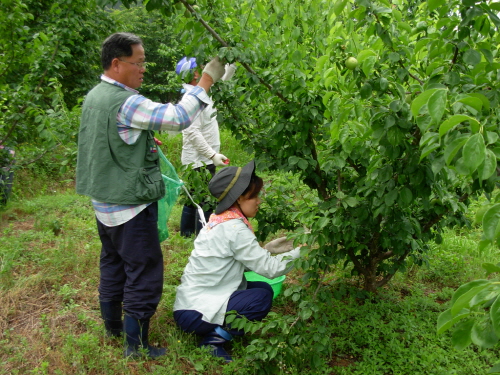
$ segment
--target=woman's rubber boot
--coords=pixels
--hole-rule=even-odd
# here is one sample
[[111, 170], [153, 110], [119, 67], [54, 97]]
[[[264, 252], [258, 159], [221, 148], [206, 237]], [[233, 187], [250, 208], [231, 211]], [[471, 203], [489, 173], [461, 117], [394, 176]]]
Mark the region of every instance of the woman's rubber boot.
[[197, 211], [195, 207], [184, 205], [181, 216], [180, 228], [180, 232], [181, 236], [186, 237], [191, 237], [195, 232], [196, 219], [197, 215], [196, 211]]
[[122, 309], [122, 303], [118, 301], [101, 302], [101, 300], [100, 305], [101, 316], [104, 321], [105, 330], [108, 337], [121, 337], [123, 332]]
[[232, 362], [232, 358], [226, 351], [223, 346], [224, 343], [231, 340], [232, 336], [228, 332], [224, 330], [220, 327], [217, 327], [216, 329], [204, 337], [200, 343], [200, 347], [204, 348], [208, 348], [213, 356], [221, 358], [227, 363]]
[[125, 346], [124, 357], [139, 357], [144, 354], [149, 357], [154, 359], [166, 354], [167, 349], [155, 347], [148, 345], [149, 319], [143, 319], [139, 320], [126, 315], [125, 314], [124, 320]]

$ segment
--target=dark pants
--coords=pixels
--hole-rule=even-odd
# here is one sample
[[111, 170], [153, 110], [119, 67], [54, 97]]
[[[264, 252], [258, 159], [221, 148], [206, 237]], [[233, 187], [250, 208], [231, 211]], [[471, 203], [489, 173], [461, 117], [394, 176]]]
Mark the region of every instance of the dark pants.
[[[201, 223], [197, 208], [192, 205], [184, 205], [181, 217], [180, 230], [181, 235], [185, 237], [189, 237], [194, 234], [196, 235], [200, 232], [203, 227]], [[213, 212], [212, 208], [205, 211], [204, 202], [202, 202], [199, 205], [204, 209], [204, 213], [205, 219], [208, 223], [208, 219]], [[212, 176], [214, 176], [216, 168], [212, 163], [204, 168], [208, 169]], [[193, 170], [198, 171], [203, 167], [198, 167]]]
[[[259, 321], [265, 318], [271, 309], [273, 297], [273, 291], [270, 285], [265, 282], [248, 282], [247, 289], [234, 292], [230, 297], [226, 311], [230, 311], [235, 310], [239, 315], [244, 316], [249, 320], [254, 321]], [[176, 322], [182, 330], [188, 333], [193, 332], [198, 335], [204, 336], [214, 331], [219, 325], [206, 322], [202, 320], [202, 314], [194, 310], [179, 310], [174, 312], [174, 318]], [[234, 335], [240, 335], [244, 332], [233, 330], [228, 331]]]
[[158, 214], [158, 207], [156, 202], [151, 204], [135, 217], [124, 224], [114, 227], [108, 227], [97, 221], [98, 230], [102, 245], [100, 260], [100, 275], [99, 296], [100, 302], [123, 301], [123, 310], [130, 316], [136, 319], [149, 319], [155, 312], [162, 294], [163, 280], [163, 257], [158, 236], [157, 224]]
[[14, 177], [14, 173], [12, 170], [8, 171], [3, 170], [0, 165], [0, 205], [6, 205], [12, 189], [12, 186]]

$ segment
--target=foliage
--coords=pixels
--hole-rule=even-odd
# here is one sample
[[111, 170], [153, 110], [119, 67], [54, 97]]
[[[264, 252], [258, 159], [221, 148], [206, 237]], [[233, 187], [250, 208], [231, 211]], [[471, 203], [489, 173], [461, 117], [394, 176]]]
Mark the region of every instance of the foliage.
[[[23, 147], [27, 145], [34, 146], [37, 160], [43, 155], [51, 152], [59, 145], [70, 146], [75, 129], [69, 130], [75, 124], [67, 122], [74, 106], [78, 104], [80, 98], [96, 81], [99, 64], [97, 51], [103, 34], [109, 31], [111, 24], [107, 13], [97, 8], [94, 2], [82, 1], [66, 1], [54, 3], [45, 1], [14, 0], [3, 2], [0, 11], [0, 40], [4, 51], [0, 56], [0, 91], [2, 99], [0, 99], [0, 144], [17, 149], [17, 155], [22, 161], [18, 166], [30, 162], [31, 155], [26, 155]], [[64, 150], [61, 155], [67, 164], [71, 159]]]
[[[477, 279], [462, 285], [455, 291], [451, 300], [451, 304], [450, 308], [441, 313], [437, 321], [437, 333], [441, 334], [453, 328], [451, 339], [454, 348], [458, 350], [463, 350], [472, 343], [480, 347], [485, 349], [494, 347], [498, 345], [500, 334], [500, 299], [498, 298], [500, 294], [500, 282], [497, 278], [492, 280], [486, 279]], [[500, 272], [500, 264], [484, 263], [483, 267], [486, 271], [486, 277], [494, 273]], [[498, 363], [490, 369], [490, 373], [500, 373], [500, 363]]]
[[[497, 179], [498, 131], [497, 28], [500, 22], [496, 14], [498, 3], [466, 1], [393, 2], [364, 0], [331, 2], [319, 0], [302, 3], [286, 0], [238, 2], [200, 0], [196, 9], [185, 0], [180, 1], [191, 14], [183, 25], [185, 41], [198, 40], [186, 48], [187, 55], [208, 56], [216, 53], [230, 61], [238, 61], [247, 71], [237, 74], [237, 82], [227, 90], [214, 92], [215, 101], [229, 102], [233, 109], [227, 121], [245, 143], [252, 146], [263, 167], [295, 173], [318, 195], [314, 204], [304, 201], [300, 212], [292, 213], [311, 231], [300, 235], [299, 241], [314, 247], [309, 256], [315, 259], [309, 274], [313, 279], [336, 263], [353, 264], [353, 274], [364, 277], [364, 290], [374, 291], [388, 282], [397, 271], [405, 268], [409, 257], [414, 262], [420, 261], [429, 241], [440, 238], [443, 227], [454, 225], [469, 225], [465, 213], [470, 202], [484, 192], [491, 196]], [[357, 58], [359, 66], [352, 71], [343, 65], [350, 55]], [[148, 2], [149, 8], [172, 8], [172, 2]]]
[[[292, 217], [291, 213], [299, 211], [298, 205], [303, 204], [308, 201], [307, 197], [309, 196], [310, 201], [314, 201], [314, 197], [309, 188], [300, 183], [296, 177], [289, 173], [282, 175], [273, 174], [266, 180], [263, 188], [262, 203], [256, 216], [257, 222], [267, 224], [261, 226], [256, 234], [257, 238], [261, 241], [264, 241], [271, 235], [278, 232], [284, 228], [292, 229], [296, 229], [300, 227], [300, 217], [296, 218]], [[295, 197], [300, 194], [304, 200], [296, 201]]]
[[179, 202], [183, 205], [193, 206], [192, 200], [197, 204], [205, 211], [214, 210], [217, 204], [217, 199], [209, 193], [208, 186], [209, 182], [212, 176], [208, 169], [204, 168], [192, 169], [193, 164], [189, 164], [181, 168], [180, 177], [185, 183], [185, 185], [191, 197], [189, 197], [184, 189], [181, 192]]
[[[150, 339], [154, 345], [167, 345], [171, 354], [158, 361], [133, 361], [122, 358], [123, 342], [106, 337], [98, 307], [97, 289], [99, 281], [98, 262], [100, 247], [92, 205], [87, 198], [76, 195], [72, 189], [63, 193], [51, 187], [32, 198], [30, 188], [41, 184], [37, 177], [18, 187], [18, 196], [0, 216], [0, 325], [0, 374], [46, 373], [63, 374], [97, 373], [102, 374], [184, 374], [188, 373], [253, 375], [262, 374], [457, 374], [484, 374], [498, 360], [499, 348], [479, 350], [471, 346], [459, 352], [449, 346], [449, 335], [437, 336], [435, 330], [435, 319], [438, 314], [449, 308], [450, 288], [480, 274], [476, 263], [494, 263], [498, 253], [477, 252], [471, 244], [460, 249], [450, 245], [462, 238], [477, 238], [477, 234], [466, 229], [462, 231], [445, 230], [442, 243], [429, 256], [429, 267], [414, 267], [409, 274], [399, 273], [390, 285], [383, 289], [376, 298], [367, 298], [354, 282], [343, 278], [347, 272], [339, 268], [325, 275], [319, 289], [307, 285], [301, 291], [300, 284], [303, 273], [297, 270], [287, 274], [283, 292], [274, 302], [272, 312], [262, 324], [241, 321], [249, 333], [225, 345], [235, 359], [233, 364], [224, 365], [197, 347], [198, 337], [184, 333], [175, 325], [172, 315], [175, 291], [192, 249], [193, 240], [180, 237], [176, 220], [169, 222], [170, 238], [162, 244], [166, 272], [162, 299], [157, 313], [153, 316]], [[289, 174], [274, 173], [273, 179], [283, 181], [290, 178]], [[450, 283], [441, 290], [442, 276], [446, 276]], [[173, 153], [177, 152], [167, 139], [164, 144]], [[262, 172], [263, 179], [270, 181], [270, 175]], [[457, 264], [457, 254], [464, 259]], [[311, 299], [317, 289], [316, 300]]]

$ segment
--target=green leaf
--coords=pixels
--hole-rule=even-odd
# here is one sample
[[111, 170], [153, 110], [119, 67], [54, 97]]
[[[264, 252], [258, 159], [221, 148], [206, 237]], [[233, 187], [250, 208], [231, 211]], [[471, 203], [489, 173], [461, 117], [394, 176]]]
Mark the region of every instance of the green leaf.
[[302, 320], [306, 320], [310, 318], [313, 312], [310, 308], [305, 308], [300, 311], [300, 316]]
[[491, 204], [484, 204], [483, 206], [479, 207], [476, 211], [475, 219], [474, 220], [474, 224], [481, 224], [483, 219], [484, 215], [491, 206]]
[[360, 96], [362, 99], [366, 99], [370, 97], [372, 93], [372, 86], [368, 83], [366, 83], [361, 87], [360, 92]]
[[394, 63], [399, 61], [401, 57], [400, 57], [399, 53], [393, 52], [391, 52], [388, 57], [389, 57], [389, 60]]
[[333, 7], [334, 12], [337, 16], [341, 14], [344, 9], [346, 5], [348, 0], [342, 0], [340, 1], [336, 1]]
[[493, 327], [489, 321], [486, 322], [482, 321], [476, 321], [471, 331], [471, 338], [473, 343], [485, 349], [494, 347], [498, 343], [498, 338], [494, 331]]
[[352, 197], [349, 197], [343, 201], [350, 207], [353, 207], [357, 206], [359, 202], [358, 201], [356, 198]]
[[466, 51], [465, 51], [463, 55], [463, 59], [465, 63], [475, 66], [481, 62], [481, 57], [480, 53], [474, 50], [470, 49]]
[[482, 180], [486, 180], [490, 178], [496, 171], [497, 165], [497, 159], [495, 154], [491, 150], [487, 149], [486, 152], [485, 158], [483, 164], [480, 165], [478, 169], [479, 177]]
[[438, 89], [431, 89], [425, 91], [419, 95], [419, 96], [414, 99], [411, 105], [411, 111], [414, 117], [418, 117], [421, 108], [425, 105], [426, 105], [429, 99], [437, 90]]
[[317, 230], [321, 230], [322, 229], [330, 223], [330, 219], [327, 217], [322, 217], [318, 219], [317, 224]]
[[446, 0], [429, 0], [427, 1], [428, 11], [430, 12], [434, 11], [434, 10], [443, 5], [446, 3]]
[[383, 42], [387, 47], [392, 49], [393, 45], [393, 43], [391, 37], [388, 30], [384, 28], [378, 23], [375, 24], [378, 36], [380, 37]]
[[483, 55], [488, 63], [492, 64], [494, 62], [494, 58], [492, 52], [490, 50], [486, 49], [482, 48], [484, 49], [480, 49], [480, 51]]
[[472, 341], [471, 337], [471, 333], [474, 323], [474, 319], [468, 319], [458, 323], [452, 335], [452, 344], [456, 350], [462, 350], [466, 348]]
[[437, 322], [437, 334], [441, 334], [451, 328], [454, 324], [470, 315], [470, 310], [464, 309], [459, 313], [454, 316], [453, 317], [451, 313], [451, 309], [447, 309], [439, 315]]
[[498, 363], [497, 363], [492, 367], [488, 373], [491, 374], [500, 373], [500, 362]]
[[500, 336], [500, 298], [497, 297], [495, 301], [490, 308], [490, 317], [494, 331], [497, 336]]
[[398, 22], [397, 24], [399, 29], [401, 29], [407, 32], [407, 33], [411, 33], [412, 30], [410, 25], [408, 23], [404, 22]]
[[373, 68], [376, 62], [376, 57], [374, 56], [368, 56], [363, 62], [361, 65], [362, 70], [366, 76], [366, 77], [370, 77], [373, 71]]
[[295, 50], [293, 54], [292, 55], [292, 61], [297, 65], [301, 63], [302, 59], [302, 54], [300, 50]]
[[441, 120], [445, 110], [447, 101], [447, 90], [442, 89], [438, 89], [437, 91], [432, 94], [429, 98], [428, 103], [428, 107], [429, 113], [434, 122], [437, 123]]
[[486, 276], [488, 276], [493, 273], [500, 273], [500, 267], [494, 264], [490, 263], [483, 263], [482, 265], [482, 269], [483, 268], [487, 271]]
[[391, 206], [393, 205], [397, 198], [398, 194], [398, 190], [395, 189], [386, 194], [384, 198], [386, 206], [390, 207]]
[[469, 134], [465, 134], [461, 136], [452, 141], [451, 143], [447, 145], [444, 151], [444, 155], [445, 161], [447, 165], [450, 165], [455, 156], [467, 141], [469, 138]]
[[490, 284], [490, 281], [485, 279], [477, 279], [479, 280], [474, 280], [465, 284], [461, 285], [455, 292], [453, 296], [451, 301], [452, 305], [464, 294], [468, 292], [470, 290], [478, 286], [481, 286], [486, 284]]
[[468, 170], [471, 175], [483, 162], [485, 158], [486, 151], [486, 147], [484, 141], [483, 135], [479, 133], [475, 134], [469, 138], [463, 148], [464, 165]]
[[471, 123], [475, 123], [479, 126], [479, 122], [474, 118], [466, 115], [461, 115], [457, 114], [450, 117], [446, 120], [441, 123], [439, 130], [439, 136], [441, 137], [458, 124], [465, 121], [469, 121]]
[[306, 170], [308, 168], [309, 164], [306, 159], [300, 159], [298, 162], [298, 167], [303, 170]]
[[484, 95], [480, 93], [470, 93], [469, 96], [470, 97], [478, 98], [482, 103], [482, 107], [487, 111], [491, 110], [490, 109], [490, 102], [488, 98]]
[[465, 293], [460, 296], [451, 307], [451, 311], [452, 317], [456, 315], [465, 308], [469, 308], [469, 304], [473, 297], [486, 288], [492, 283], [488, 281], [488, 282], [482, 284], [474, 287], [469, 290]]
[[483, 225], [483, 234], [485, 239], [489, 241], [494, 241], [498, 235], [497, 230], [500, 217], [500, 204], [495, 204], [489, 208], [484, 215], [482, 223]]
[[375, 57], [378, 55], [372, 50], [363, 50], [359, 52], [357, 56], [358, 63], [360, 64], [369, 57]]
[[409, 205], [413, 200], [413, 195], [410, 189], [406, 187], [404, 187], [400, 192], [399, 197], [403, 206], [405, 207]]
[[384, 7], [374, 7], [373, 9], [373, 13], [376, 14], [392, 13], [392, 10], [390, 8]]
[[489, 287], [485, 288], [485, 289], [474, 296], [469, 304], [471, 308], [472, 309], [476, 307], [476, 306], [483, 305], [485, 307], [492, 304], [493, 303], [492, 299], [496, 298], [499, 293], [500, 287], [497, 283], [492, 283]]
[[323, 70], [325, 63], [329, 60], [329, 56], [325, 55], [322, 55], [324, 56], [319, 57], [316, 62], [316, 68], [315, 70], [319, 72]]
[[480, 98], [476, 97], [469, 96], [469, 97], [462, 98], [457, 101], [465, 104], [471, 107], [478, 112], [481, 112], [483, 104], [483, 102]]
[[431, 153], [440, 147], [440, 144], [438, 143], [433, 143], [429, 144], [422, 150], [421, 155], [419, 160], [421, 161]]

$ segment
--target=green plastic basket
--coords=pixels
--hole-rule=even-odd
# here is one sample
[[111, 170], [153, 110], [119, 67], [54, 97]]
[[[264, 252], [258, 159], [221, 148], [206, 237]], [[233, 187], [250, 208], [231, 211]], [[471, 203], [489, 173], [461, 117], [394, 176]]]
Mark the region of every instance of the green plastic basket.
[[269, 279], [256, 273], [252, 271], [247, 271], [249, 272], [245, 272], [245, 277], [247, 281], [263, 281], [269, 283], [272, 288], [274, 293], [273, 298], [274, 300], [280, 293], [282, 288], [283, 282], [287, 276], [283, 275], [273, 279]]

